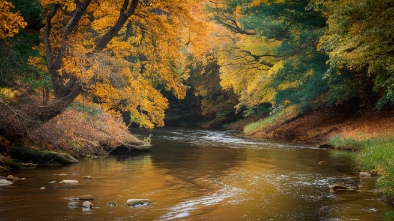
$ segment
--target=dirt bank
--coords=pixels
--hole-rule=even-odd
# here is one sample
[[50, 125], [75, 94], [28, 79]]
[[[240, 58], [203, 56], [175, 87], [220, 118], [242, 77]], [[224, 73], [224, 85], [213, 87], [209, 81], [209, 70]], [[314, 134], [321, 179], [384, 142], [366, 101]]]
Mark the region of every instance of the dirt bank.
[[338, 109], [324, 109], [314, 111], [286, 122], [283, 124], [261, 130], [254, 134], [256, 137], [280, 139], [296, 142], [319, 144], [327, 143], [330, 137], [337, 135], [339, 135], [344, 138], [350, 138], [358, 140], [361, 140], [373, 138], [385, 138], [394, 137], [394, 110], [385, 110], [377, 112], [369, 110], [360, 110], [355, 112], [345, 111]]

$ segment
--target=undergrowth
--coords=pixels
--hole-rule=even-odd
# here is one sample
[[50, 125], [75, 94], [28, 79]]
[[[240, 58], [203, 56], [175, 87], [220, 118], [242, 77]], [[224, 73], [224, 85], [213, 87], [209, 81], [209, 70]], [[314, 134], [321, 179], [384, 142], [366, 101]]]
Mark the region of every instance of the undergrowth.
[[244, 131], [245, 133], [250, 134], [254, 133], [267, 127], [273, 126], [276, 125], [281, 124], [297, 116], [298, 114], [298, 110], [297, 106], [293, 105], [292, 105], [285, 108], [284, 108], [280, 111], [278, 111], [267, 117], [256, 122], [251, 123], [245, 126]]

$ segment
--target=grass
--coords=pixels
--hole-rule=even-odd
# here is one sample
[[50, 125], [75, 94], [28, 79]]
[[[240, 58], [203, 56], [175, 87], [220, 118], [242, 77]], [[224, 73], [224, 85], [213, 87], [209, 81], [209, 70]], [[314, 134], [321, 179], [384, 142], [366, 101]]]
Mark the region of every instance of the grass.
[[352, 138], [343, 138], [339, 135], [334, 135], [336, 136], [331, 137], [328, 143], [330, 145], [334, 147], [336, 148], [334, 149], [347, 150], [357, 150], [362, 146], [361, 141], [356, 140]]
[[[358, 153], [356, 157], [356, 161], [361, 171], [367, 171], [379, 174], [379, 178], [377, 181], [376, 186], [381, 193], [383, 194], [386, 201], [391, 204], [394, 204], [394, 138], [384, 139], [375, 139], [357, 140], [349, 138], [345, 139], [338, 135], [330, 138], [329, 144], [337, 148], [345, 147], [358, 150]], [[387, 212], [383, 220], [394, 220], [394, 210]]]
[[377, 187], [390, 199], [394, 200], [394, 138], [387, 140], [368, 140], [362, 143], [362, 147], [357, 159], [359, 163], [361, 168], [368, 171], [374, 171], [381, 175], [380, 176], [377, 182]]
[[394, 138], [384, 139], [377, 139], [357, 140], [349, 138], [345, 139], [339, 136], [335, 136], [330, 139], [329, 144], [336, 148], [343, 149], [347, 149], [358, 150], [356, 160], [360, 169], [364, 171], [374, 172], [380, 175], [378, 180], [376, 186], [389, 200], [394, 202]]
[[297, 107], [294, 105], [290, 105], [282, 110], [256, 122], [251, 123], [245, 126], [244, 131], [247, 134], [251, 134], [268, 127], [280, 124], [297, 116], [299, 112]]

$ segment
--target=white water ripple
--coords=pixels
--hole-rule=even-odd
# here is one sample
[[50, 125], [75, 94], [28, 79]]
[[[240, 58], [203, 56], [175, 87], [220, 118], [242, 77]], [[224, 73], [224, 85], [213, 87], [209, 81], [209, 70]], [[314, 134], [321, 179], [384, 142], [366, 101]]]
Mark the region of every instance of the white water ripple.
[[159, 218], [159, 220], [172, 220], [181, 218], [185, 218], [191, 215], [192, 211], [196, 210], [200, 210], [204, 207], [209, 207], [218, 204], [227, 199], [233, 197], [239, 193], [244, 191], [243, 189], [225, 185], [222, 189], [210, 195], [200, 197], [195, 199], [191, 199], [180, 203], [174, 206], [169, 208], [167, 213]]

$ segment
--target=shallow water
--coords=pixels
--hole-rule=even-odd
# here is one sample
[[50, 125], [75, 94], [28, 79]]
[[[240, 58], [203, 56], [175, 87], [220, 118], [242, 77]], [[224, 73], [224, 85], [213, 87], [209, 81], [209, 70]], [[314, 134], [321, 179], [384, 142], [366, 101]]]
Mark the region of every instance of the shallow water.
[[[233, 132], [186, 129], [160, 129], [153, 132], [152, 142], [153, 146], [150, 153], [137, 156], [105, 157], [97, 159], [81, 159], [80, 163], [64, 167], [34, 169], [18, 171], [12, 175], [27, 178], [12, 185], [0, 187], [0, 220], [298, 220], [383, 220], [384, 214], [393, 208], [380, 200], [379, 194], [375, 193], [373, 187], [374, 181], [367, 178], [355, 179], [354, 168], [353, 153], [323, 150], [306, 146], [237, 137]], [[72, 209], [67, 206], [71, 198], [90, 194], [93, 198], [93, 210]], [[333, 193], [330, 189], [330, 185], [356, 179], [360, 187], [356, 190]], [[145, 198], [151, 201], [149, 206], [128, 207], [123, 204], [130, 198]], [[78, 180], [79, 184], [71, 185], [58, 183], [66, 179]], [[112, 207], [108, 206], [109, 201], [114, 201], [117, 205]], [[84, 179], [88, 175], [94, 179]], [[40, 190], [41, 186], [47, 189]]]

